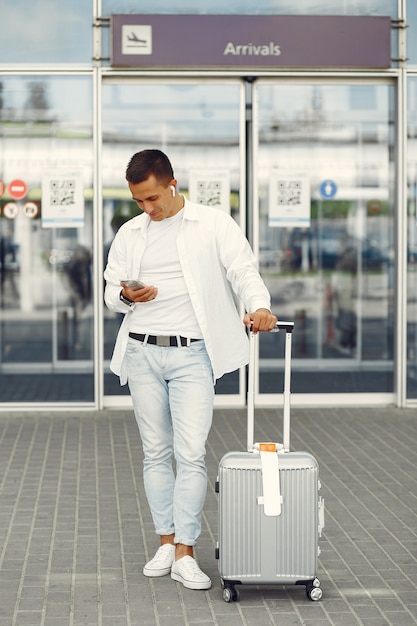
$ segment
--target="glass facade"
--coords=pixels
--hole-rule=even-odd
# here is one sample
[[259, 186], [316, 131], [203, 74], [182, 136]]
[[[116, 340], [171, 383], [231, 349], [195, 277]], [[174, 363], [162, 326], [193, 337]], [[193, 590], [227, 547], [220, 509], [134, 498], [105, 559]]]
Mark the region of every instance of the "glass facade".
[[406, 21], [409, 28], [409, 32], [407, 34], [407, 62], [410, 67], [417, 67], [417, 4], [412, 0], [407, 0], [407, 17]]
[[[225, 14], [248, 15], [262, 14], [267, 15], [389, 15], [396, 18], [397, 10], [397, 0], [348, 0], [340, 2], [339, 0], [299, 0], [295, 3], [291, 0], [259, 0], [255, 3], [250, 0], [231, 0], [226, 3], [221, 0], [208, 0], [198, 7], [193, 0], [182, 0], [176, 8], [175, 13], [192, 14]], [[136, 0], [103, 0], [103, 11], [105, 15], [120, 13], [151, 14], [173, 13], [171, 0], [156, 0], [150, 5], [138, 7]]]
[[0, 0], [0, 13], [2, 17], [2, 41], [1, 64], [18, 64], [26, 66], [61, 64], [70, 65], [80, 64], [91, 65], [92, 59], [92, 42], [91, 29], [93, 10], [93, 3], [85, 0], [73, 0], [69, 3], [65, 0], [38, 0], [32, 3], [25, 0]]
[[417, 398], [417, 76], [409, 78], [408, 89], [408, 161], [407, 210], [407, 278], [406, 282], [407, 290], [407, 398]]
[[406, 301], [406, 398], [414, 401], [417, 397], [417, 309], [416, 305], [417, 299], [417, 153], [417, 77], [415, 73], [417, 69], [417, 4], [412, 0], [407, 0], [407, 23], [408, 27], [407, 40], [407, 65], [410, 69], [407, 85], [407, 148], [407, 182], [406, 241], [407, 251], [403, 253], [403, 259], [406, 255]]
[[[292, 398], [301, 402], [394, 402], [401, 406], [417, 400], [417, 286], [417, 148], [417, 9], [414, 0], [309, 0], [209, 1], [203, 4], [182, 0], [175, 8], [176, 14], [390, 16], [394, 21], [391, 38], [391, 68], [384, 70], [304, 70], [232, 71], [188, 72], [180, 68], [119, 70], [110, 66], [111, 14], [172, 14], [172, 2], [160, 0], [142, 7], [134, 0], [0, 1], [3, 28], [0, 79], [0, 408], [15, 406], [128, 406], [128, 392], [109, 371], [109, 362], [120, 319], [104, 309], [102, 272], [115, 230], [138, 209], [129, 196], [124, 177], [126, 163], [135, 151], [149, 147], [161, 148], [171, 157], [181, 191], [188, 196], [199, 173], [223, 176], [229, 184], [229, 209], [253, 245], [261, 272], [271, 292], [274, 310], [281, 319], [295, 319]], [[301, 174], [308, 181], [309, 225], [277, 227], [273, 220], [272, 181], [282, 175], [286, 181]], [[258, 367], [257, 401], [266, 405], [277, 401], [281, 382], [280, 334], [261, 336]], [[245, 371], [226, 376], [215, 386], [219, 405], [245, 402]]]

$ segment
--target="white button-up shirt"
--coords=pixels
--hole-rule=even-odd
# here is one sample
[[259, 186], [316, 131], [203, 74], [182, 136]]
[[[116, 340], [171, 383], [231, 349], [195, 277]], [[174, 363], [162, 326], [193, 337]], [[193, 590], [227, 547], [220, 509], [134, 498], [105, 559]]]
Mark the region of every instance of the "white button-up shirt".
[[[242, 301], [247, 312], [253, 312], [260, 307], [270, 309], [270, 295], [257, 269], [255, 257], [239, 226], [230, 215], [219, 209], [195, 204], [185, 199], [183, 226], [176, 240], [180, 262], [192, 305], [199, 323], [212, 366], [214, 381], [227, 372], [233, 371], [248, 363], [248, 340], [234, 294]], [[105, 301], [110, 311], [126, 313], [116, 340], [110, 367], [120, 378], [121, 385], [128, 381], [123, 366], [129, 331], [129, 319], [133, 310], [120, 300], [120, 280], [125, 277], [135, 278], [140, 276], [141, 261], [146, 245], [149, 216], [144, 213], [125, 223], [118, 231], [110, 249], [107, 266], [104, 275], [106, 281]]]

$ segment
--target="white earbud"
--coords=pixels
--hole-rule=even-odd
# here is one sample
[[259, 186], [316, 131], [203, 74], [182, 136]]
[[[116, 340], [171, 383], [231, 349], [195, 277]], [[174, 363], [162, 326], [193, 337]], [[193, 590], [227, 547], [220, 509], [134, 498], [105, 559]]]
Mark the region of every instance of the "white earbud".
[[173, 197], [175, 197], [175, 188], [172, 184], [170, 187], [172, 194]]

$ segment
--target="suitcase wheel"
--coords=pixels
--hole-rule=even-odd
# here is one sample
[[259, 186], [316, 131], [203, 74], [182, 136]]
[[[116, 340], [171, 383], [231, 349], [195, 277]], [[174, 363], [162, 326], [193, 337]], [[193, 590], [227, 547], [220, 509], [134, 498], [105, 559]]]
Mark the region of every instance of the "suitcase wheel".
[[223, 589], [223, 600], [228, 603], [236, 601], [240, 600], [239, 599], [239, 593], [237, 589], [233, 586], [231, 586], [226, 585]]
[[312, 601], [320, 601], [323, 595], [322, 589], [320, 587], [320, 580], [316, 577], [310, 584], [306, 585], [306, 594], [308, 598]]

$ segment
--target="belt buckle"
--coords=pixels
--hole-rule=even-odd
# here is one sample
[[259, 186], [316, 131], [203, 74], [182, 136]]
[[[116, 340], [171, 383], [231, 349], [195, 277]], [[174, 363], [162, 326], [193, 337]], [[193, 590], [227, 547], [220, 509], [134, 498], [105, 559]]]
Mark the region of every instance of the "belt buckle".
[[156, 345], [160, 347], [170, 347], [170, 336], [157, 336], [156, 339]]

